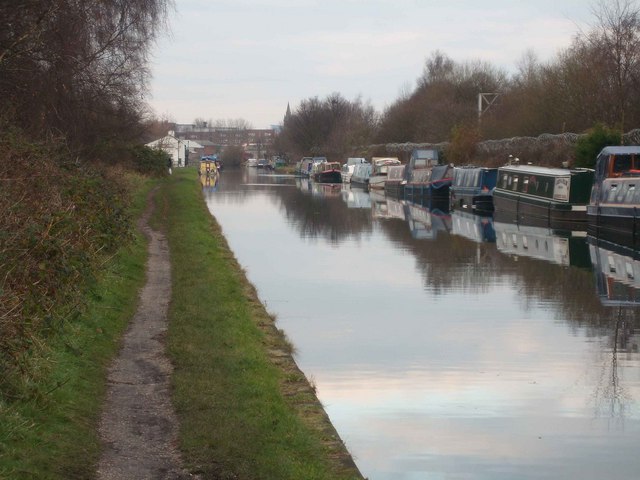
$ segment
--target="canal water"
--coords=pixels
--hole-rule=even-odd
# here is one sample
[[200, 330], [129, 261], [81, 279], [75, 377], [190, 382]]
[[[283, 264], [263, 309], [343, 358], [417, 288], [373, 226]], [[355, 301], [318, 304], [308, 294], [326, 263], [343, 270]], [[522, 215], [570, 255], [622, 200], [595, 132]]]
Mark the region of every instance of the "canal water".
[[553, 232], [543, 228], [520, 227], [466, 214], [432, 211], [345, 186], [318, 185], [292, 177], [263, 174], [256, 169], [225, 170], [218, 185], [203, 187], [207, 204], [262, 300], [296, 348], [296, 361], [316, 388], [321, 401], [364, 476], [372, 480], [455, 479], [636, 479], [640, 473], [640, 335], [640, 263], [634, 254], [587, 239], [583, 232]]

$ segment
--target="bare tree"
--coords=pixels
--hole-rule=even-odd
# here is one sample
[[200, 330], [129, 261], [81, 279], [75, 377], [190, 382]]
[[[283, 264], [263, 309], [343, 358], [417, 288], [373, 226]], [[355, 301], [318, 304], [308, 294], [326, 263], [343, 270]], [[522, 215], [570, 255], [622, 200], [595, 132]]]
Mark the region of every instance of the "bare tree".
[[593, 10], [594, 15], [597, 21], [592, 32], [586, 36], [585, 41], [590, 44], [594, 52], [599, 52], [609, 68], [604, 72], [608, 78], [609, 87], [612, 91], [618, 113], [619, 128], [623, 131], [626, 126], [628, 112], [634, 100], [632, 92], [637, 92], [640, 75], [640, 10], [634, 0], [601, 0]]

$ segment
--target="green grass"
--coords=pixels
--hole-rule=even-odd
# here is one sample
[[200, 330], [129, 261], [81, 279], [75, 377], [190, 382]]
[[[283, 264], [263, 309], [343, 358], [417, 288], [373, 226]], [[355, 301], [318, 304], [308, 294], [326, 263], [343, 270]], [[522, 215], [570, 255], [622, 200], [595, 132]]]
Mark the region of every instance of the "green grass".
[[291, 348], [261, 304], [230, 251], [216, 223], [209, 213], [199, 190], [195, 170], [179, 169], [163, 186], [158, 198], [160, 207], [155, 222], [166, 227], [172, 258], [173, 293], [170, 309], [169, 352], [174, 364], [174, 401], [181, 424], [180, 439], [185, 462], [191, 471], [201, 473], [204, 478], [229, 479], [334, 479], [361, 478], [329, 423], [311, 388], [288, 354]]
[[[94, 477], [95, 465], [100, 455], [100, 445], [96, 431], [105, 391], [106, 366], [117, 352], [121, 336], [136, 308], [138, 292], [144, 281], [146, 253], [146, 241], [138, 234], [134, 241], [112, 258], [106, 260], [97, 282], [88, 294], [88, 304], [76, 312], [75, 317], [68, 320], [62, 330], [47, 338], [40, 339], [32, 348], [32, 361], [35, 366], [33, 378], [46, 377], [48, 386], [37, 389], [46, 392], [25, 402], [15, 402], [10, 405], [0, 403], [0, 479], [85, 479]], [[137, 218], [144, 207], [145, 197], [151, 183], [140, 180], [132, 208]], [[39, 376], [38, 369], [46, 373]]]
[[[219, 228], [206, 209], [194, 169], [180, 169], [170, 178], [162, 181], [156, 197], [157, 209], [151, 224], [167, 232], [171, 250], [173, 285], [168, 346], [175, 368], [173, 382], [175, 403], [181, 424], [180, 445], [188, 468], [205, 479], [362, 479], [317, 400], [315, 393], [290, 356], [291, 347], [274, 325], [231, 253]], [[121, 337], [137, 306], [138, 293], [145, 281], [146, 242], [140, 233], [134, 241], [105, 262], [103, 271], [88, 295], [87, 303], [53, 335], [33, 341], [30, 371], [24, 382], [44, 382], [31, 390], [42, 393], [25, 402], [0, 403], [0, 479], [93, 479], [101, 451], [97, 428], [106, 390], [106, 368], [118, 351]], [[144, 209], [147, 191], [158, 182], [138, 181], [133, 209], [136, 219]]]

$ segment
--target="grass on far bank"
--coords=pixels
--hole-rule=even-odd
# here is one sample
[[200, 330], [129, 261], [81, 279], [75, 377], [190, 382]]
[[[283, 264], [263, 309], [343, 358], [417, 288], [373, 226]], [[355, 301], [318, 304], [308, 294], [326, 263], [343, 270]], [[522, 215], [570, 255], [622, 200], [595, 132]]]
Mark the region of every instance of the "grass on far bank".
[[206, 208], [195, 169], [178, 169], [157, 195], [157, 216], [153, 221], [166, 227], [171, 252], [173, 286], [168, 341], [169, 353], [174, 365], [174, 400], [181, 426], [180, 435], [181, 449], [188, 469], [204, 478], [227, 479], [357, 479], [362, 478], [321, 407], [312, 388], [293, 361], [290, 346], [262, 305], [228, 247], [219, 227]]
[[[105, 262], [104, 267], [88, 294], [87, 305], [77, 311], [77, 317], [66, 322], [61, 330], [41, 340], [41, 344], [33, 345], [30, 364], [34, 372], [43, 371], [47, 385], [37, 388], [45, 393], [22, 402], [0, 403], [0, 479], [93, 479], [100, 451], [97, 429], [106, 387], [106, 368], [119, 348], [121, 335], [135, 312], [138, 292], [145, 280], [146, 242], [142, 234], [136, 234], [131, 243]], [[146, 205], [146, 195], [152, 183], [140, 177], [133, 177], [135, 196], [132, 207], [134, 217], [138, 218]]]

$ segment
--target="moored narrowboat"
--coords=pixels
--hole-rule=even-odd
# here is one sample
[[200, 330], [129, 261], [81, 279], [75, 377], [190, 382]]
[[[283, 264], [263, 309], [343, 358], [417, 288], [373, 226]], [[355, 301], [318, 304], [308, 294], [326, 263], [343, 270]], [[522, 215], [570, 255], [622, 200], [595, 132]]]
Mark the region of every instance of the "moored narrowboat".
[[372, 168], [371, 174], [369, 180], [369, 189], [383, 189], [388, 175], [388, 169], [392, 166], [399, 165], [402, 163], [395, 157], [373, 157], [371, 162]]
[[394, 165], [389, 167], [387, 178], [384, 185], [385, 194], [397, 198], [403, 198], [404, 192], [404, 187], [406, 183], [404, 176], [406, 165]]
[[497, 182], [493, 196], [495, 212], [515, 223], [533, 223], [551, 228], [575, 228], [571, 225], [587, 223], [586, 210], [594, 177], [594, 170], [581, 168], [566, 169], [524, 165], [508, 165], [499, 168]]
[[450, 208], [456, 210], [464, 210], [483, 215], [488, 215], [492, 214], [494, 210], [493, 197], [493, 191], [496, 185], [498, 169], [495, 168], [470, 166], [454, 167], [453, 180], [450, 189]]
[[312, 176], [313, 180], [319, 183], [341, 183], [341, 165], [337, 162], [328, 162], [323, 162], [317, 163], [313, 165]]
[[424, 200], [422, 196], [425, 190], [425, 187], [431, 177], [431, 171], [433, 167], [439, 164], [439, 152], [435, 149], [414, 149], [405, 170], [405, 184], [404, 193], [405, 199], [417, 203], [422, 204]]
[[346, 163], [342, 165], [341, 170], [342, 183], [349, 183], [354, 170], [356, 165], [364, 163], [367, 163], [366, 159], [361, 157], [349, 157]]
[[453, 165], [437, 165], [413, 175], [414, 181], [407, 181], [405, 188], [405, 199], [412, 202], [432, 208], [437, 208], [445, 211], [449, 211], [450, 192], [453, 176]]
[[369, 180], [371, 173], [372, 169], [372, 165], [369, 163], [365, 163], [361, 164], [357, 164], [351, 177], [351, 185], [357, 187], [368, 189], [369, 184]]
[[589, 226], [589, 233], [597, 237], [634, 248], [640, 247], [640, 147], [607, 147], [598, 155], [595, 178], [587, 211]]

